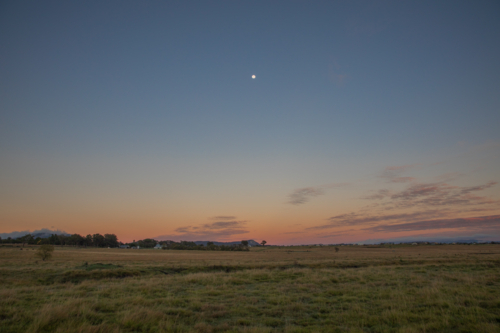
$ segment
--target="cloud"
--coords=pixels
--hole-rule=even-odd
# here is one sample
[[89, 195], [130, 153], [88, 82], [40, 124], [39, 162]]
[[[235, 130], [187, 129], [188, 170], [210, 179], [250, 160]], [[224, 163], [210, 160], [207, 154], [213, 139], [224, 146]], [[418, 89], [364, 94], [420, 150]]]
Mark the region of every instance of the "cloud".
[[215, 220], [234, 220], [237, 218], [234, 216], [216, 216], [208, 219]]
[[373, 200], [378, 200], [383, 199], [390, 196], [390, 191], [387, 189], [381, 189], [383, 190], [379, 190], [378, 193], [375, 194], [362, 197], [362, 199]]
[[185, 226], [175, 229], [173, 234], [162, 235], [155, 237], [155, 239], [162, 240], [171, 240], [180, 241], [178, 240], [193, 241], [208, 240], [212, 241], [223, 240], [235, 235], [245, 234], [250, 232], [244, 228], [247, 221], [218, 221], [212, 223], [204, 224], [197, 226]]
[[400, 192], [394, 194], [389, 197], [393, 200], [393, 204], [398, 208], [421, 206], [425, 206], [468, 205], [473, 205], [498, 204], [499, 202], [486, 197], [476, 196], [471, 193], [481, 191], [494, 186], [498, 182], [491, 181], [486, 184], [482, 185], [467, 187], [452, 186], [446, 183], [432, 183], [411, 185], [406, 189]]
[[228, 221], [226, 222], [215, 222], [211, 224], [204, 224], [203, 227], [205, 229], [222, 229], [233, 228], [238, 226], [247, 221]]
[[[410, 184], [400, 192], [392, 192], [387, 189], [382, 189], [375, 193], [361, 198], [371, 200], [379, 200], [379, 202], [368, 205], [358, 211], [334, 216], [327, 219], [327, 223], [307, 228], [304, 230], [325, 230], [348, 226], [355, 227], [362, 226], [364, 231], [379, 232], [389, 232], [423, 230], [431, 228], [445, 228], [445, 225], [456, 227], [475, 221], [482, 221], [481, 218], [463, 220], [454, 217], [469, 213], [488, 212], [497, 213], [500, 206], [500, 201], [486, 197], [475, 195], [479, 192], [483, 191], [498, 184], [494, 180], [484, 184], [464, 187], [451, 185], [443, 182], [430, 183]], [[389, 167], [385, 170], [398, 172], [409, 169], [411, 165], [397, 167]], [[388, 210], [397, 212], [392, 214], [387, 214]]]
[[[481, 185], [466, 187], [461, 187], [448, 184], [447, 181], [453, 180], [463, 175], [456, 173], [447, 173], [436, 177], [440, 181], [429, 183], [417, 183], [416, 178], [412, 177], [401, 176], [401, 174], [417, 166], [419, 164], [410, 164], [399, 166], [389, 166], [384, 169], [379, 176], [387, 180], [392, 183], [409, 183], [406, 189], [392, 194], [388, 189], [383, 189], [374, 194], [368, 195], [361, 198], [363, 199], [372, 200], [393, 199], [389, 202], [384, 203], [386, 210], [398, 208], [406, 208], [420, 206], [435, 206], [458, 205], [481, 205], [498, 203], [499, 202], [488, 198], [474, 195], [473, 193], [485, 190], [494, 186], [498, 182], [492, 181]], [[392, 204], [392, 207], [386, 205]]]
[[338, 215], [327, 219], [329, 223], [322, 225], [308, 228], [305, 230], [316, 230], [327, 229], [344, 226], [370, 225], [378, 222], [395, 221], [412, 221], [424, 218], [434, 218], [446, 216], [450, 212], [442, 210], [431, 210], [429, 211], [394, 214], [373, 216], [365, 214], [353, 213]]
[[[415, 232], [427, 230], [435, 234], [439, 230], [456, 235], [458, 231], [466, 231], [469, 236], [471, 232], [488, 233], [500, 236], [500, 215], [494, 215], [499, 213], [500, 200], [480, 193], [497, 185], [497, 181], [491, 181], [481, 184], [469, 186], [459, 186], [448, 183], [464, 175], [459, 173], [446, 173], [434, 178], [435, 182], [419, 182], [413, 177], [408, 177], [404, 174], [420, 164], [408, 164], [399, 166], [388, 166], [377, 176], [391, 183], [398, 183], [404, 186], [384, 188], [369, 192], [362, 199], [375, 201], [353, 212], [331, 216], [322, 224], [305, 228], [304, 231], [318, 231], [317, 237], [337, 237], [347, 232], [353, 235], [360, 232], [384, 233], [391, 232]], [[296, 191], [297, 195], [297, 204], [305, 202], [316, 193]], [[475, 216], [480, 214], [484, 216], [463, 218], [461, 216]], [[334, 231], [340, 230], [340, 234]]]
[[490, 182], [484, 185], [475, 186], [463, 188], [461, 189], [461, 193], [464, 194], [476, 191], [481, 191], [485, 189], [489, 188], [497, 184], [497, 182], [491, 181]]
[[492, 216], [488, 216], [464, 218], [443, 219], [437, 220], [427, 220], [408, 223], [380, 225], [364, 229], [365, 230], [375, 232], [391, 232], [414, 231], [440, 229], [448, 229], [465, 228], [471, 230], [478, 230], [486, 228], [500, 229], [500, 215], [494, 215]]
[[413, 185], [409, 187], [405, 190], [391, 196], [392, 199], [397, 199], [408, 200], [434, 195], [440, 195], [449, 193], [449, 191], [458, 188], [455, 186], [451, 186], [445, 183], [432, 183], [430, 184], [421, 184]]
[[405, 183], [415, 181], [416, 179], [412, 177], [402, 177], [401, 174], [417, 166], [417, 164], [408, 164], [410, 165], [394, 166], [389, 166], [385, 168], [379, 176], [381, 178], [387, 179], [389, 182], [400, 183]]
[[311, 187], [307, 187], [305, 188], [295, 189], [293, 193], [289, 195], [289, 203], [294, 205], [298, 205], [303, 204], [309, 201], [310, 197], [313, 197], [324, 194], [324, 190], [320, 188]]
[[435, 177], [435, 180], [443, 182], [449, 182], [457, 179], [463, 176], [463, 174], [456, 172], [449, 172], [451, 173], [446, 173]]
[[416, 180], [416, 178], [412, 177], [396, 177], [391, 179], [391, 182], [398, 183], [405, 183], [412, 182]]
[[342, 187], [349, 185], [349, 183], [333, 183], [329, 184], [315, 187], [309, 187], [301, 188], [294, 190], [289, 196], [288, 204], [289, 203], [293, 205], [298, 205], [303, 204], [309, 201], [311, 197], [313, 197], [325, 194], [326, 189]]

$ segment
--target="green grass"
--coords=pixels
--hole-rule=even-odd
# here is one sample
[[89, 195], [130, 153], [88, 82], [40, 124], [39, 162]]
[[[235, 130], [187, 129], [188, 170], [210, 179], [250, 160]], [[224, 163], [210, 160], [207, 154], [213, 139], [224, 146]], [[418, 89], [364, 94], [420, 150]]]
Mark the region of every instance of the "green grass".
[[[255, 249], [245, 254], [228, 255], [214, 265], [217, 256], [154, 251], [146, 252], [114, 252], [92, 249], [56, 249], [53, 261], [36, 264], [31, 252], [0, 248], [0, 332], [500, 332], [500, 246], [490, 246], [488, 255], [472, 257], [473, 249], [463, 248], [455, 259], [446, 259], [451, 248], [427, 251], [425, 259], [418, 258], [418, 249], [408, 249], [401, 253], [403, 264], [393, 258], [393, 253], [375, 249], [342, 249], [335, 258], [334, 249], [312, 249], [309, 258], [293, 257], [283, 251]], [[365, 261], [365, 256], [372, 256], [372, 266]]]

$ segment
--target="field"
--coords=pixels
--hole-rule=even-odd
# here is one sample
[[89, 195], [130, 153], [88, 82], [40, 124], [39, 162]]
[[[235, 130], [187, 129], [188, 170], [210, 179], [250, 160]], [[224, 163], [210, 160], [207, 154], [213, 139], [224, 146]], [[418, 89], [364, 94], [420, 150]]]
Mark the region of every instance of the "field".
[[500, 332], [500, 245], [442, 245], [342, 246], [337, 253], [334, 247], [257, 247], [248, 252], [229, 252], [107, 249], [56, 247], [51, 260], [43, 262], [35, 257], [35, 247], [0, 247], [0, 332]]

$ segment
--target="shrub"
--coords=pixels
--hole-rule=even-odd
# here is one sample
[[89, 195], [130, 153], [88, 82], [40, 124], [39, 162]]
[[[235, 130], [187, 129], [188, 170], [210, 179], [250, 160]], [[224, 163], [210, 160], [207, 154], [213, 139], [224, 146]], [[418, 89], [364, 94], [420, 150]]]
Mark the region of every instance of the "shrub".
[[44, 261], [47, 259], [49, 259], [52, 257], [52, 253], [54, 250], [54, 246], [49, 244], [44, 244], [40, 246], [36, 252], [35, 255]]

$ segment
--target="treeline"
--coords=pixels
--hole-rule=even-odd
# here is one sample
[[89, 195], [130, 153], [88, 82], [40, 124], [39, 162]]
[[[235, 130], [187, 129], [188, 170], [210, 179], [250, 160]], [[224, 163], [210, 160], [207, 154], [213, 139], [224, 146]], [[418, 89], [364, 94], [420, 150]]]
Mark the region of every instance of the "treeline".
[[147, 239], [136, 241], [134, 239], [134, 241], [130, 243], [125, 243], [128, 245], [134, 247], [138, 246], [141, 248], [152, 248], [156, 246], [156, 244], [160, 243], [160, 245], [162, 245], [167, 242], [159, 242], [153, 239], [147, 238]]
[[158, 244], [165, 250], [191, 250], [214, 251], [249, 251], [248, 241], [244, 240], [239, 244], [227, 245], [216, 245], [212, 242], [208, 242], [206, 246], [187, 241], [176, 242], [172, 241], [159, 241], [149, 238], [124, 244], [118, 241], [116, 234], [106, 234], [102, 235], [97, 233], [93, 235], [89, 234], [85, 237], [78, 234], [66, 235], [61, 235], [53, 234], [47, 238], [35, 237], [30, 234], [20, 237], [14, 239], [10, 237], [6, 239], [0, 239], [0, 243], [5, 244], [40, 245], [47, 244], [65, 246], [96, 247], [104, 248], [105, 247], [115, 248], [121, 245], [127, 245], [131, 247], [148, 248], [153, 248]]
[[162, 245], [163, 250], [191, 250], [214, 251], [249, 251], [248, 242], [243, 240], [241, 244], [233, 245], [214, 245], [213, 242], [208, 242], [206, 247], [201, 244], [197, 245], [195, 242], [182, 241], [178, 243], [170, 241], [166, 244]]
[[21, 244], [40, 245], [44, 244], [59, 245], [78, 246], [109, 247], [118, 247], [120, 243], [119, 243], [116, 234], [108, 234], [102, 235], [97, 233], [92, 235], [90, 234], [84, 237], [78, 234], [66, 235], [61, 235], [53, 234], [47, 238], [34, 237], [34, 236], [30, 234], [14, 239], [10, 238], [0, 240], [2, 244]]
[[248, 251], [248, 241], [242, 241], [241, 244], [233, 245], [216, 245], [212, 242], [208, 242], [206, 247], [202, 244], [197, 244], [194, 242], [185, 241], [177, 242], [166, 240], [168, 241], [159, 241], [152, 239], [147, 238], [143, 240], [135, 241], [125, 244], [132, 247], [147, 248], [154, 248], [158, 244], [165, 250], [190, 250], [213, 251]]

